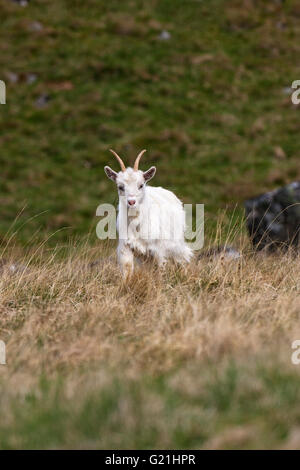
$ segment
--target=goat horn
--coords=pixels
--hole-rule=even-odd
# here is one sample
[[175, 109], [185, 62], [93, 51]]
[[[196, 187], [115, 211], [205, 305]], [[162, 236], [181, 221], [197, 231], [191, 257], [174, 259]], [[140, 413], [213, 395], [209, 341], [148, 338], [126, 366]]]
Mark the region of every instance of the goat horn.
[[112, 154], [113, 152], [114, 157], [115, 156], [119, 163], [122, 171], [123, 173], [126, 169], [124, 162], [122, 160], [114, 150], [110, 149], [109, 149]]
[[142, 156], [146, 151], [145, 149], [141, 151], [137, 157], [134, 164], [134, 170], [137, 171], [138, 171], [139, 167], [139, 162]]

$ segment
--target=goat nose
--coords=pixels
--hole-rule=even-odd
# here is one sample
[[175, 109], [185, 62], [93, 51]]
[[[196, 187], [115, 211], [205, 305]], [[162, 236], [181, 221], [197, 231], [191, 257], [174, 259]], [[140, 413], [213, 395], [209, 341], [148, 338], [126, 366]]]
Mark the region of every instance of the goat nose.
[[129, 200], [128, 201], [129, 206], [130, 205], [134, 205], [136, 201], [133, 199]]

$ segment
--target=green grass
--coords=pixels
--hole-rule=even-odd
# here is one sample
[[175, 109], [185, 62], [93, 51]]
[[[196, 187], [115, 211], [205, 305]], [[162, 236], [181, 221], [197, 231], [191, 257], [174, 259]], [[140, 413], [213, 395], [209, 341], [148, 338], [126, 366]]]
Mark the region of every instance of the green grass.
[[[107, 148], [114, 147], [130, 164], [141, 147], [149, 149], [142, 165], [157, 164], [158, 170], [154, 184], [163, 185], [175, 191], [186, 202], [205, 203], [208, 227], [214, 227], [217, 209], [238, 205], [241, 216], [243, 199], [299, 177], [298, 154], [297, 110], [283, 90], [299, 77], [297, 34], [299, 30], [297, 1], [289, 1], [280, 6], [275, 2], [244, 2], [217, 0], [206, 2], [174, 0], [155, 1], [137, 0], [129, 2], [90, 0], [86, 2], [68, 1], [36, 1], [23, 8], [7, 0], [1, 0], [0, 59], [0, 77], [7, 83], [7, 104], [0, 107], [1, 218], [2, 238], [17, 215], [22, 211], [17, 223], [18, 239], [22, 242], [43, 238], [58, 230], [51, 242], [65, 241], [69, 236], [86, 234], [90, 229], [94, 235], [96, 206], [102, 202], [114, 202], [116, 197], [113, 185], [104, 177], [103, 166], [107, 163], [117, 166]], [[37, 109], [35, 101], [43, 93], [51, 97], [46, 107]], [[286, 155], [285, 160], [276, 159], [274, 149], [277, 145], [282, 147]], [[157, 39], [163, 29], [169, 31], [172, 37], [165, 41]], [[28, 73], [35, 73], [38, 79], [29, 85], [26, 79]], [[18, 83], [10, 83], [9, 76], [13, 72], [20, 76]], [[32, 31], [34, 22], [40, 22], [43, 30]]]
[[[143, 375], [137, 380], [126, 380], [112, 372], [109, 385], [99, 385], [91, 391], [67, 394], [63, 378], [52, 384], [43, 377], [40, 382], [40, 387], [24, 396], [14, 397], [11, 404], [11, 414], [8, 420], [0, 420], [0, 445], [1, 449], [22, 448], [76, 448], [147, 449], [160, 448], [191, 449], [215, 447], [245, 449], [279, 447], [285, 443], [291, 429], [300, 425], [299, 390], [299, 376], [277, 364], [269, 368], [258, 363], [240, 364], [229, 362], [221, 367], [211, 364], [209, 369], [180, 369], [154, 378]], [[184, 381], [190, 373], [199, 390], [192, 389], [192, 394]]]

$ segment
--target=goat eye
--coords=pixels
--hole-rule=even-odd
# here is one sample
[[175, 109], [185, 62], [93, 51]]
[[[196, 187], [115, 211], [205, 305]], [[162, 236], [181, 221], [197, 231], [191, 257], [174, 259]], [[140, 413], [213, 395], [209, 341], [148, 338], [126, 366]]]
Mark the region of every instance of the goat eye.
[[142, 185], [139, 185], [138, 189], [141, 190], [143, 188], [144, 184], [140, 184]]
[[124, 191], [124, 186], [120, 185], [121, 186], [118, 186], [119, 191]]

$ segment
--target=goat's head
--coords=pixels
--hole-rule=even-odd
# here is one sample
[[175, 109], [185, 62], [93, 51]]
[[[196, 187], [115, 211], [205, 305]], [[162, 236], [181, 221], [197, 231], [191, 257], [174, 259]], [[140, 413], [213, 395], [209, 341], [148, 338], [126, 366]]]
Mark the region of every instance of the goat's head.
[[109, 179], [113, 180], [117, 186], [120, 199], [129, 207], [134, 208], [138, 207], [141, 202], [143, 201], [145, 193], [145, 185], [155, 174], [157, 168], [153, 166], [145, 172], [139, 170], [139, 163], [140, 159], [146, 150], [140, 152], [135, 161], [133, 168], [126, 168], [121, 158], [112, 150], [110, 150], [114, 155], [118, 161], [121, 167], [121, 171], [116, 172], [108, 166], [105, 166], [104, 170]]

